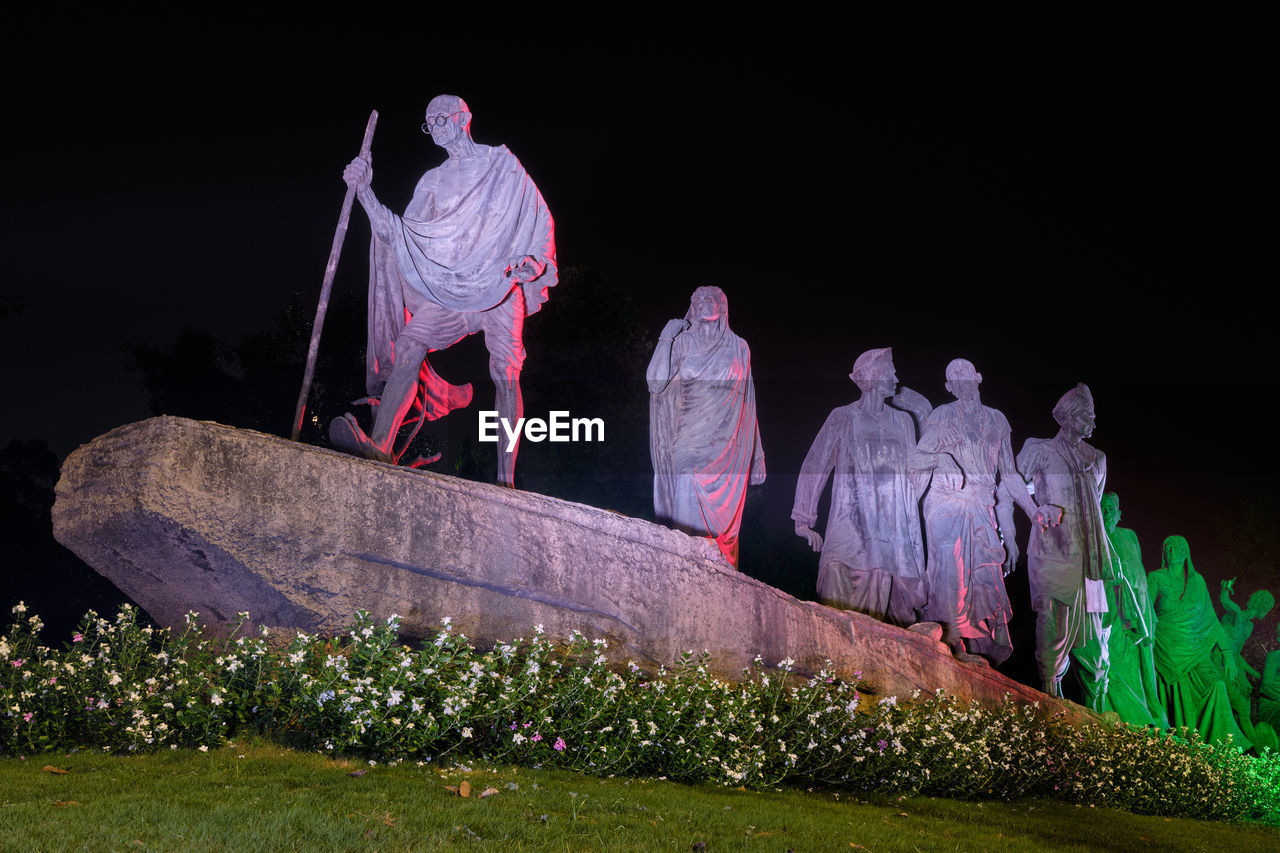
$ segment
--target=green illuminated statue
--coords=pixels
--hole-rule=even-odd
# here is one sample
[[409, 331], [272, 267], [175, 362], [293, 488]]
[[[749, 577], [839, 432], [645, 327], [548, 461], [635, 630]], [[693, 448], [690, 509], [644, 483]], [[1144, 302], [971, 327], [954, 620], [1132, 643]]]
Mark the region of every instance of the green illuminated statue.
[[1220, 596], [1224, 611], [1221, 621], [1231, 651], [1226, 654], [1233, 658], [1236, 666], [1235, 677], [1227, 680], [1228, 694], [1238, 721], [1247, 736], [1256, 744], [1258, 739], [1253, 729], [1251, 714], [1251, 702], [1252, 688], [1248, 678], [1259, 679], [1261, 675], [1244, 660], [1242, 651], [1253, 630], [1255, 620], [1263, 618], [1269, 613], [1274, 605], [1274, 596], [1267, 589], [1259, 590], [1249, 597], [1246, 608], [1242, 609], [1231, 599], [1235, 582], [1234, 578], [1222, 582]]
[[[1259, 686], [1258, 715], [1259, 723], [1268, 723], [1275, 731], [1280, 731], [1280, 647], [1266, 655]], [[1277, 626], [1277, 642], [1280, 643], [1280, 626]]]
[[[1196, 729], [1206, 742], [1216, 742], [1231, 737], [1243, 747], [1251, 745], [1235, 719], [1225, 682], [1235, 677], [1236, 668], [1227, 637], [1214, 612], [1203, 575], [1195, 570], [1189, 555], [1189, 547], [1184, 537], [1175, 535], [1165, 539], [1162, 551], [1162, 567], [1148, 575], [1148, 587], [1156, 615], [1155, 661], [1160, 689], [1171, 725]], [[1213, 653], [1215, 648], [1223, 652], [1223, 665], [1215, 664]]]
[[1156, 619], [1148, 589], [1147, 574], [1142, 563], [1141, 550], [1137, 535], [1133, 530], [1117, 526], [1121, 517], [1118, 494], [1109, 491], [1101, 499], [1101, 512], [1111, 550], [1112, 578], [1105, 582], [1109, 610], [1105, 619], [1110, 624], [1109, 651], [1110, 665], [1103, 709], [1116, 712], [1123, 721], [1139, 726], [1150, 725], [1168, 728], [1168, 719], [1158, 692], [1154, 655]]

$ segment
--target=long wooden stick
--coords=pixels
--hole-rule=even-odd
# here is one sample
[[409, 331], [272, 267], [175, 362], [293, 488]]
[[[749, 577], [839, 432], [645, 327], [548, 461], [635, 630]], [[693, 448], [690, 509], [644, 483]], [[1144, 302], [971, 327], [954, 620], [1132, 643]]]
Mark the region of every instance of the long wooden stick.
[[[291, 438], [296, 442], [299, 438], [317, 358], [319, 341], [339, 258], [346, 233], [355, 195], [354, 188], [348, 187], [345, 195], [326, 270], [311, 336], [302, 387], [298, 398]], [[377, 111], [373, 110], [369, 117], [359, 155], [367, 159], [371, 150], [371, 144], [378, 117]]]

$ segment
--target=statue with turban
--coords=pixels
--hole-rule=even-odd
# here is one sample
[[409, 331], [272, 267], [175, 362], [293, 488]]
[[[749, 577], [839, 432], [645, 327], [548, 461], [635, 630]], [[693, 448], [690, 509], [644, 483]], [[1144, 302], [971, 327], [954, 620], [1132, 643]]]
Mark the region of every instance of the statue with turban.
[[1046, 694], [1062, 697], [1062, 680], [1075, 657], [1087, 707], [1100, 712], [1107, 687], [1109, 634], [1102, 617], [1108, 610], [1103, 581], [1111, 577], [1111, 565], [1100, 503], [1106, 477], [1106, 456], [1083, 440], [1091, 436], [1095, 426], [1094, 402], [1089, 388], [1082, 382], [1061, 397], [1052, 411], [1060, 429], [1052, 439], [1027, 439], [1016, 460], [1018, 472], [1031, 484], [1038, 503], [1055, 505], [1063, 511], [1061, 525], [1051, 529], [1032, 529], [1028, 547], [1028, 566], [1032, 605], [1037, 614], [1036, 659]]
[[[814, 440], [801, 467], [792, 514], [796, 532], [820, 553], [817, 592], [822, 604], [852, 610], [905, 627], [917, 622], [926, 600], [924, 588], [924, 547], [918, 508], [919, 492], [909, 469], [909, 459], [916, 446], [916, 428], [910, 414], [886, 405], [899, 386], [890, 348], [868, 350], [856, 359], [850, 377], [862, 392], [858, 400], [831, 412]], [[829, 478], [832, 482], [831, 501], [824, 536], [814, 531], [818, 504]]]

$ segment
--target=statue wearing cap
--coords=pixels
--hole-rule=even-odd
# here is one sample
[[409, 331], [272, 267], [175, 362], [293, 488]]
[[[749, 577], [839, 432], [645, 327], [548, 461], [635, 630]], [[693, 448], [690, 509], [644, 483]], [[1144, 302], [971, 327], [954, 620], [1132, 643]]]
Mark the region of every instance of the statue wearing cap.
[[[817, 586], [818, 599], [826, 605], [856, 611], [903, 627], [917, 622], [925, 601], [923, 539], [918, 510], [919, 492], [909, 469], [909, 459], [916, 446], [916, 428], [911, 416], [886, 404], [898, 386], [890, 348], [869, 350], [857, 358], [850, 376], [862, 393], [858, 400], [830, 412], [801, 466], [792, 514], [796, 532], [820, 553]], [[818, 503], [829, 477], [833, 483], [825, 537], [814, 530]]]
[[1001, 412], [981, 404], [979, 386], [982, 378], [971, 362], [957, 358], [946, 366], [946, 388], [956, 399], [937, 408], [925, 419], [911, 467], [931, 475], [923, 503], [927, 548], [926, 574], [928, 594], [925, 619], [943, 625], [943, 640], [960, 660], [998, 664], [1007, 659], [1013, 650], [1008, 629], [1011, 608], [1004, 582], [1005, 566], [1012, 570], [999, 530], [995, 510], [997, 486], [1041, 527], [1059, 523], [1057, 510], [1035, 504], [1015, 467], [1008, 421]]
[[1104, 581], [1114, 578], [1100, 502], [1106, 479], [1106, 456], [1083, 440], [1091, 436], [1095, 425], [1094, 402], [1089, 388], [1082, 382], [1061, 397], [1052, 411], [1060, 429], [1052, 439], [1027, 439], [1016, 460], [1018, 472], [1034, 486], [1035, 499], [1062, 509], [1062, 524], [1050, 530], [1032, 529], [1028, 547], [1029, 578], [1032, 604], [1037, 614], [1037, 661], [1046, 694], [1062, 697], [1062, 679], [1075, 659], [1086, 705], [1097, 712], [1104, 709], [1109, 667], [1109, 630], [1102, 617], [1108, 610]]

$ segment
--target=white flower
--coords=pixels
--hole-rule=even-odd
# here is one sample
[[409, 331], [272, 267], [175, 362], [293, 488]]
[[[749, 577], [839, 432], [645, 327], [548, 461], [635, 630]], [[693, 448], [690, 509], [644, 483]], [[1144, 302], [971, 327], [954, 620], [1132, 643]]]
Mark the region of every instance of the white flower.
[[206, 745], [201, 745], [197, 748], [202, 752], [208, 752], [208, 746]]
[[224, 702], [219, 694], [216, 693], [211, 696], [210, 701], [212, 705], [219, 706]]
[[472, 729], [469, 727], [464, 727], [461, 731], [461, 736], [464, 738], [472, 738]]

